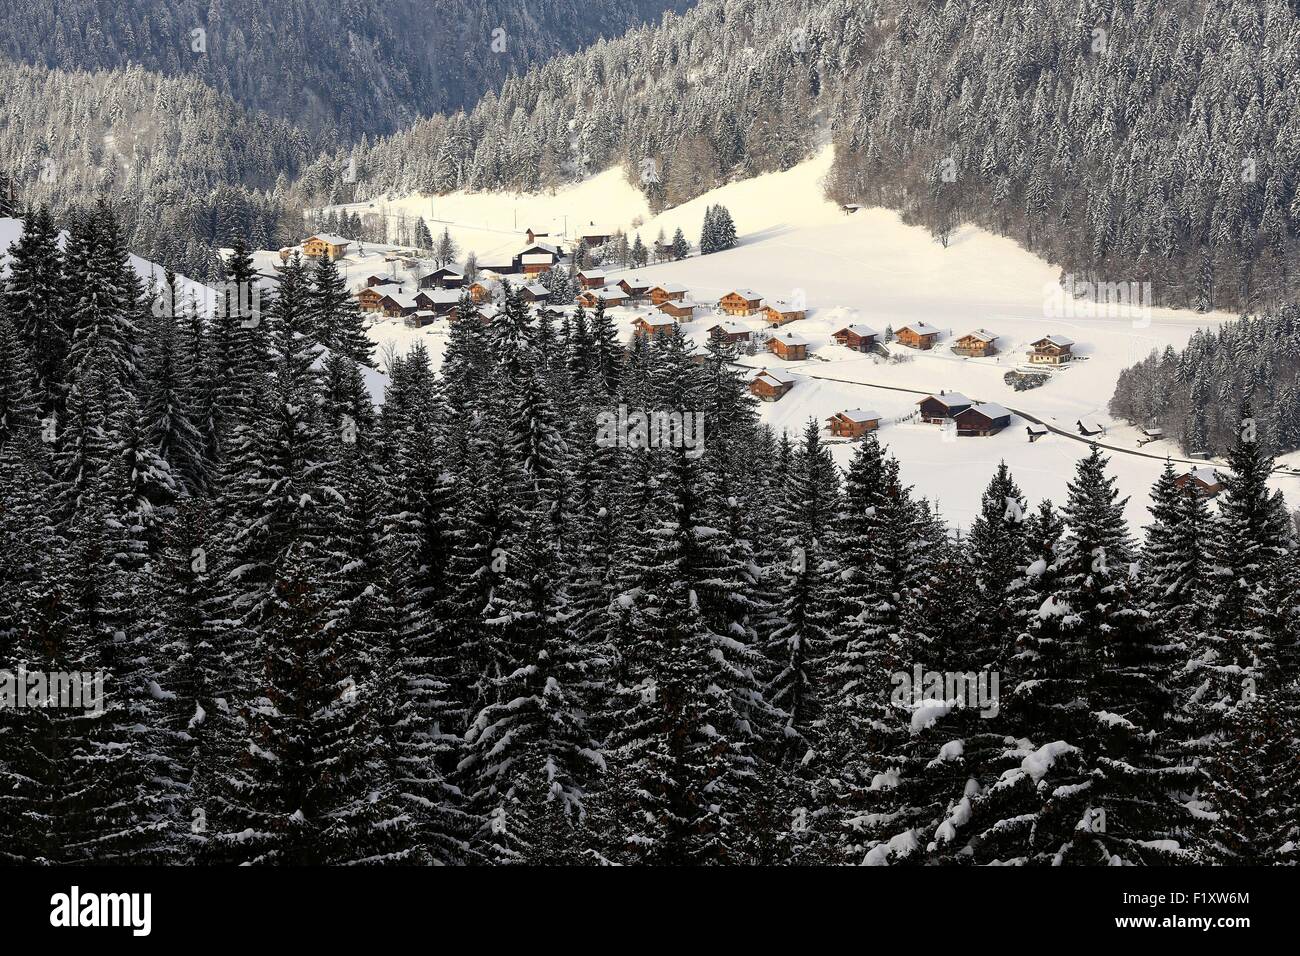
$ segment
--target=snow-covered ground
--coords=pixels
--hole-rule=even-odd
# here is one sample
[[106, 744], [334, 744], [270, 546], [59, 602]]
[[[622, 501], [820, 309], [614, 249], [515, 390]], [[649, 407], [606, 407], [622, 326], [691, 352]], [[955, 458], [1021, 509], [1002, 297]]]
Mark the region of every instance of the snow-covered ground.
[[[979, 401], [993, 401], [1075, 433], [1077, 420], [1088, 416], [1107, 426], [1097, 442], [1136, 452], [1140, 432], [1105, 411], [1119, 372], [1154, 349], [1182, 348], [1194, 330], [1234, 319], [1231, 315], [1153, 309], [1108, 316], [1061, 309], [1060, 270], [1007, 240], [972, 227], [957, 229], [947, 248], [885, 209], [865, 209], [849, 215], [824, 198], [821, 181], [832, 160], [829, 150], [788, 171], [730, 184], [653, 218], [619, 171], [609, 171], [564, 191], [538, 196], [457, 194], [433, 198], [436, 232], [445, 224], [457, 242], [486, 259], [504, 256], [524, 246], [523, 228], [545, 229], [565, 220], [616, 225], [650, 243], [662, 229], [669, 238], [678, 226], [695, 243], [706, 207], [720, 202], [730, 210], [742, 241], [728, 252], [633, 270], [653, 282], [676, 281], [688, 286], [692, 300], [711, 305], [732, 288], [751, 288], [770, 299], [807, 303], [807, 318], [781, 327], [810, 341], [808, 360], [788, 363], [764, 351], [741, 359], [747, 365], [779, 367], [798, 376], [797, 385], [782, 401], [762, 405], [761, 416], [775, 427], [798, 431], [810, 417], [822, 422], [839, 410], [866, 407], [883, 415], [880, 438], [900, 460], [904, 477], [921, 495], [936, 501], [949, 521], [966, 527], [978, 509], [980, 495], [999, 460], [1006, 460], [1031, 503], [1047, 496], [1061, 504], [1077, 460], [1089, 450], [1087, 443], [1051, 433], [1031, 444], [1020, 415], [998, 436], [946, 439], [939, 428], [914, 421], [894, 422], [912, 412], [919, 395], [866, 385], [930, 392], [957, 390]], [[894, 364], [835, 344], [832, 333], [853, 321], [881, 330], [923, 321], [943, 332], [933, 352], [894, 348], [908, 358]], [[1112, 451], [1111, 468], [1129, 501], [1127, 516], [1135, 525], [1148, 521], [1149, 490], [1162, 466], [1161, 456], [1184, 457], [1172, 441], [1144, 444], [1141, 456]], [[1028, 344], [1050, 333], [1069, 337], [1079, 358], [1038, 389], [1018, 392], [1003, 382], [1005, 372], [1023, 365]], [[419, 332], [387, 319], [371, 330], [376, 339], [400, 349], [417, 336], [437, 355], [447, 332], [442, 321]], [[950, 346], [961, 334], [983, 328], [998, 335], [999, 356], [967, 359], [953, 354]], [[701, 344], [719, 315], [703, 314], [682, 328]], [[388, 203], [413, 215], [429, 210], [427, 196]], [[648, 309], [613, 309], [625, 338], [631, 336], [631, 320]], [[1277, 475], [1274, 483], [1292, 498], [1300, 497], [1299, 477]], [[853, 445], [835, 444], [836, 460], [847, 464]], [[758, 317], [738, 320], [758, 332], [767, 327]], [[630, 273], [610, 270], [611, 283]]]

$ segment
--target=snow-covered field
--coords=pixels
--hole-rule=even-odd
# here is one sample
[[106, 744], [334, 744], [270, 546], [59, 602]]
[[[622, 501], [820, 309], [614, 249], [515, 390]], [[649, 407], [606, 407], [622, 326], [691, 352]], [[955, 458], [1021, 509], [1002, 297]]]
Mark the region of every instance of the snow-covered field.
[[[728, 185], [656, 217], [616, 170], [550, 196], [456, 195], [432, 200], [462, 249], [478, 251], [481, 259], [501, 257], [524, 246], [523, 228], [546, 229], [560, 217], [620, 226], [648, 243], [662, 230], [669, 238], [678, 225], [695, 243], [706, 207], [716, 202], [728, 206], [742, 240], [727, 252], [634, 270], [648, 280], [683, 282], [696, 302], [711, 304], [731, 289], [750, 287], [767, 298], [807, 303], [807, 318], [781, 327], [810, 341], [809, 359], [787, 363], [766, 352], [742, 359], [747, 365], [780, 367], [798, 376], [796, 387], [779, 402], [762, 405], [761, 414], [772, 426], [798, 431], [810, 417], [822, 421], [839, 410], [863, 407], [882, 413], [881, 439], [900, 460], [905, 479], [940, 507], [950, 523], [967, 526], [978, 508], [980, 494], [1000, 459], [1006, 460], [1031, 502], [1047, 497], [1061, 504], [1076, 461], [1090, 449], [1086, 443], [1052, 433], [1030, 444], [1022, 417], [997, 436], [948, 440], [937, 426], [890, 420], [910, 414], [919, 395], [867, 385], [931, 392], [954, 389], [980, 401], [994, 401], [1074, 433], [1078, 418], [1091, 417], [1108, 427], [1097, 442], [1136, 452], [1138, 430], [1105, 413], [1119, 371], [1155, 349], [1183, 346], [1195, 329], [1233, 320], [1233, 316], [1156, 309], [1109, 316], [1060, 309], [1060, 270], [1013, 243], [970, 226], [957, 230], [946, 248], [886, 210], [866, 209], [849, 215], [823, 197], [821, 182], [831, 160], [829, 150], [791, 170]], [[931, 353], [896, 348], [910, 358], [896, 364], [838, 346], [831, 336], [850, 321], [881, 331], [922, 320], [944, 333]], [[1174, 442], [1143, 445], [1141, 456], [1114, 451], [1111, 466], [1129, 500], [1127, 515], [1136, 525], [1147, 522], [1148, 493], [1166, 454], [1183, 457]], [[1002, 381], [1005, 371], [1022, 366], [1029, 343], [1050, 333], [1069, 337], [1079, 358], [1039, 389], [1017, 392]], [[415, 336], [423, 337], [436, 355], [445, 339], [444, 323], [416, 332], [391, 319], [375, 325], [373, 337], [400, 349]], [[999, 335], [997, 357], [964, 359], [949, 348], [962, 334], [982, 328]], [[701, 344], [719, 316], [709, 313], [682, 327]], [[389, 204], [415, 215], [430, 208], [424, 196]], [[1300, 496], [1300, 478], [1278, 475], [1274, 482], [1293, 498]], [[625, 337], [640, 309], [613, 309]], [[853, 445], [834, 445], [836, 460], [847, 464]], [[766, 324], [755, 317], [738, 321], [759, 332]], [[509, 236], [485, 228], [508, 230], [516, 220], [520, 230]], [[611, 283], [630, 273], [610, 271]]]

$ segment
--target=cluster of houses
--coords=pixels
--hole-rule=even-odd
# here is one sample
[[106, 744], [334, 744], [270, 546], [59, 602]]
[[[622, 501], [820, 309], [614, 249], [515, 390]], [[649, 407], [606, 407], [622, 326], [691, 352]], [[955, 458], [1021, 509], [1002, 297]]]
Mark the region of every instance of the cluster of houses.
[[[1072, 340], [1062, 335], [1049, 335], [1032, 342], [1027, 353], [1029, 364], [1043, 366], [1059, 366], [1069, 363], [1074, 357]], [[967, 357], [991, 357], [999, 354], [998, 335], [985, 329], [980, 328], [959, 337], [951, 347], [954, 353]], [[894, 339], [901, 345], [920, 351], [932, 350], [943, 332], [923, 321], [902, 326], [895, 332]]]

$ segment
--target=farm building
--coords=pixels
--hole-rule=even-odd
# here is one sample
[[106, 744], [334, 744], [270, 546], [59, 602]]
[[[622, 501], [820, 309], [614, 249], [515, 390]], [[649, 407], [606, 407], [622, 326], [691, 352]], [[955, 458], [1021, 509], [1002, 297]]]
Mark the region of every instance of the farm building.
[[652, 303], [657, 306], [667, 301], [684, 301], [689, 290], [681, 283], [669, 282], [652, 286], [649, 290], [649, 296]]
[[618, 231], [614, 227], [591, 225], [578, 230], [576, 234], [577, 241], [585, 243], [590, 248], [595, 248], [604, 244], [616, 236]]
[[932, 395], [917, 401], [922, 421], [932, 424], [941, 424], [946, 420], [954, 417], [960, 412], [972, 406], [974, 402], [962, 394], [955, 392], [942, 392], [938, 395]]
[[420, 327], [430, 325], [438, 316], [432, 310], [424, 309], [420, 309], [405, 317], [406, 324], [410, 326]]
[[1224, 484], [1220, 475], [1214, 468], [1198, 468], [1194, 467], [1177, 477], [1174, 483], [1176, 488], [1191, 490], [1204, 497], [1213, 498], [1223, 490]]
[[558, 246], [542, 242], [534, 242], [522, 250], [513, 257], [512, 268], [515, 273], [521, 273], [528, 276], [540, 274], [552, 268], [559, 260], [561, 252]]
[[779, 400], [794, 387], [795, 380], [793, 376], [783, 371], [763, 369], [753, 377], [750, 383], [750, 392], [761, 400], [770, 402]]
[[779, 357], [787, 361], [801, 361], [807, 358], [808, 341], [802, 337], [790, 332], [779, 335], [773, 335], [768, 341], [768, 349]]
[[662, 335], [670, 335], [677, 326], [676, 321], [671, 316], [657, 315], [642, 315], [633, 320], [632, 324], [637, 333], [652, 338]]
[[605, 285], [606, 281], [606, 273], [601, 270], [583, 270], [577, 274], [581, 288], [585, 290], [599, 288]]
[[542, 302], [548, 301], [550, 293], [546, 286], [540, 283], [534, 283], [523, 286], [519, 292], [524, 301], [531, 303]]
[[625, 305], [628, 300], [627, 293], [617, 286], [606, 286], [599, 289], [583, 291], [577, 298], [577, 302], [587, 308], [595, 308], [598, 303], [603, 301], [607, 307], [615, 307]]
[[752, 333], [748, 327], [733, 321], [718, 322], [708, 328], [707, 332], [711, 338], [716, 333], [727, 343], [741, 343], [747, 341]]
[[856, 439], [861, 437], [868, 432], [879, 428], [880, 414], [872, 410], [858, 409], [853, 409], [839, 412], [828, 419], [829, 428], [832, 435]]
[[374, 287], [379, 285], [392, 284], [398, 284], [395, 276], [385, 276], [373, 274], [368, 276], [365, 281], [366, 287]]
[[959, 436], [989, 436], [997, 433], [1010, 424], [1011, 411], [995, 403], [983, 403], [970, 406], [956, 414], [954, 418]]
[[960, 337], [952, 348], [955, 353], [969, 357], [985, 357], [997, 354], [997, 349], [996, 345], [997, 335], [983, 329], [979, 329]]
[[773, 326], [778, 326], [806, 318], [806, 310], [783, 300], [776, 300], [767, 304], [765, 312], [766, 321]]
[[1069, 363], [1073, 357], [1072, 349], [1074, 342], [1069, 338], [1058, 335], [1048, 335], [1032, 343], [1028, 356], [1031, 364], [1059, 365]]
[[419, 289], [451, 289], [460, 288], [464, 281], [464, 275], [448, 267], [442, 267], [420, 277], [418, 284]]
[[875, 345], [879, 337], [879, 333], [867, 326], [862, 324], [855, 323], [844, 327], [835, 332], [833, 337], [837, 343], [851, 349], [861, 352], [867, 352]]
[[1101, 434], [1105, 434], [1105, 426], [1095, 419], [1090, 417], [1077, 419], [1076, 423], [1077, 429], [1081, 435], [1090, 436]]
[[549, 237], [549, 232], [537, 231], [529, 227], [526, 231], [526, 240], [529, 244], [533, 244], [542, 239]]
[[669, 300], [661, 303], [658, 307], [661, 312], [679, 319], [689, 320], [693, 318], [697, 305], [693, 300]]
[[750, 289], [737, 289], [722, 296], [719, 301], [719, 308], [728, 315], [748, 316], [759, 312], [762, 307], [762, 296]]
[[1031, 444], [1049, 433], [1046, 426], [1032, 422], [1027, 424], [1026, 430], [1028, 435], [1028, 439]]
[[340, 235], [324, 233], [311, 236], [303, 244], [303, 253], [307, 258], [314, 259], [327, 258], [336, 260], [344, 257], [351, 241]]
[[901, 327], [895, 334], [895, 339], [901, 344], [910, 348], [921, 350], [931, 350], [941, 331], [925, 323], [914, 323]]

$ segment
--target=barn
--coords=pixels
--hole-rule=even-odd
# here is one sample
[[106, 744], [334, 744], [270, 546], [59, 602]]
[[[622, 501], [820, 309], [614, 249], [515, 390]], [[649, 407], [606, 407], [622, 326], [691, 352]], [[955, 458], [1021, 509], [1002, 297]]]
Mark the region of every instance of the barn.
[[464, 284], [464, 275], [448, 267], [442, 267], [420, 277], [417, 288], [424, 289], [458, 289]]
[[958, 436], [989, 436], [997, 433], [1010, 424], [1011, 412], [997, 403], [983, 403], [968, 407], [954, 416]]
[[606, 273], [602, 270], [593, 270], [579, 271], [578, 277], [581, 288], [585, 290], [600, 288], [606, 284]]
[[693, 300], [669, 300], [657, 305], [660, 311], [675, 318], [689, 320], [693, 318], [697, 305]]
[[750, 383], [750, 392], [761, 400], [770, 402], [778, 401], [793, 388], [795, 381], [793, 376], [783, 371], [763, 369], [753, 377]]

